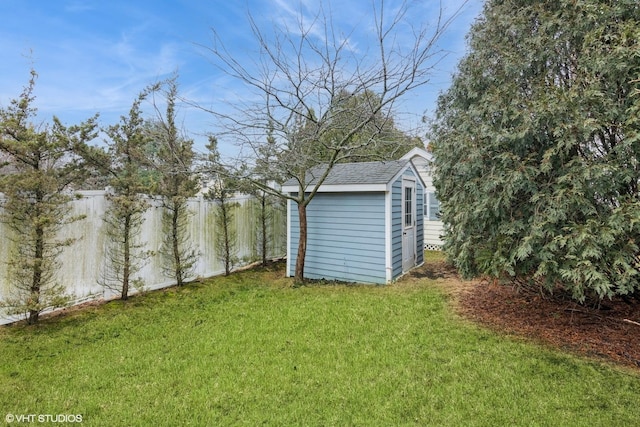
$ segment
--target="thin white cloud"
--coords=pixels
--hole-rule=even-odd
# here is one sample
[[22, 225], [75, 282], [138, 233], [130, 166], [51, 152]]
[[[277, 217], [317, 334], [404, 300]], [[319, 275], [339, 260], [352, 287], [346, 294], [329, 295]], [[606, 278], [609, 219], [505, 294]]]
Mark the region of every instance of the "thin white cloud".
[[[241, 2], [185, 2], [179, 6], [161, 7], [150, 0], [124, 1], [65, 0], [60, 2], [11, 1], [11, 7], [0, 5], [0, 15], [9, 16], [0, 28], [0, 38], [3, 42], [3, 59], [0, 63], [0, 106], [6, 106], [10, 99], [17, 97], [29, 79], [29, 69], [32, 65], [40, 75], [36, 88], [36, 104], [45, 120], [55, 114], [71, 125], [100, 111], [102, 124], [112, 124], [127, 111], [140, 90], [178, 70], [181, 93], [184, 97], [211, 109], [228, 109], [226, 102], [241, 99], [250, 101], [254, 95], [210, 64], [212, 58], [196, 44], [208, 45], [211, 37], [210, 29], [214, 28], [238, 59], [249, 64], [257, 62], [255, 46], [246, 17], [250, 12], [262, 30], [269, 32], [275, 24], [284, 25], [295, 35], [300, 23], [312, 30], [311, 36], [321, 45], [326, 34], [322, 25], [314, 24], [320, 3], [316, 0], [249, 0]], [[370, 45], [365, 38], [373, 35], [371, 1], [324, 0], [324, 12], [333, 24], [337, 41], [346, 43], [345, 56], [367, 57]], [[442, 47], [453, 52], [451, 59], [454, 63], [465, 50], [464, 34], [479, 10], [482, 0], [473, 0], [443, 42]], [[437, 93], [449, 80], [453, 65], [442, 62], [442, 73], [433, 77], [438, 84], [408, 99], [401, 109], [416, 117], [431, 105], [430, 92]], [[416, 25], [426, 24], [435, 17], [433, 9], [440, 1], [412, 1], [412, 19]], [[213, 128], [206, 114], [194, 113], [185, 106], [183, 111], [190, 131], [202, 135]], [[441, 2], [451, 10], [463, 0], [448, 0]], [[398, 7], [400, 0], [386, 0], [385, 6]]]

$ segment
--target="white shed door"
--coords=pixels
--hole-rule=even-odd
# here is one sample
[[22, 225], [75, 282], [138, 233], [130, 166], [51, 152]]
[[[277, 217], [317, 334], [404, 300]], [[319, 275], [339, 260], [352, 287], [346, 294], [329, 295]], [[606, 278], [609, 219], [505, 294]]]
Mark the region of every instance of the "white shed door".
[[402, 189], [402, 221], [403, 225], [402, 229], [403, 233], [402, 238], [402, 265], [403, 273], [414, 267], [416, 262], [416, 235], [415, 231], [416, 227], [415, 214], [415, 182], [410, 180], [403, 180]]

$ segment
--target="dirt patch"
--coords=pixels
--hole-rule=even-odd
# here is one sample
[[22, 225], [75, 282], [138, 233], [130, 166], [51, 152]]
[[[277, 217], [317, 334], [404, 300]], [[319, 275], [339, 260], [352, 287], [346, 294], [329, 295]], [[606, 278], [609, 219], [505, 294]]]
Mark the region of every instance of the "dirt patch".
[[421, 279], [428, 279], [436, 281], [432, 283], [443, 290], [452, 297], [452, 302], [457, 306], [462, 295], [467, 293], [475, 284], [471, 281], [465, 281], [460, 278], [455, 268], [444, 261], [434, 261], [432, 260], [425, 263], [421, 266], [412, 270], [402, 280], [402, 287], [407, 283], [414, 283], [418, 286], [421, 286]]
[[410, 276], [418, 279], [422, 278], [426, 278], [434, 280], [439, 279], [447, 279], [458, 278], [455, 268], [443, 261], [436, 262], [429, 262], [424, 264], [419, 268], [415, 269], [411, 271]]
[[479, 282], [462, 281], [458, 278], [454, 269], [443, 262], [433, 262], [425, 265], [412, 273], [413, 278], [426, 277], [432, 279], [448, 279], [443, 285], [453, 296], [455, 307], [459, 314], [466, 318], [495, 330], [529, 338], [541, 342], [581, 355], [603, 359], [640, 370], [640, 303], [636, 301], [626, 302], [622, 299], [608, 300], [599, 309], [580, 305], [564, 298], [545, 295], [530, 289], [519, 289], [511, 285], [500, 285], [485, 281]]

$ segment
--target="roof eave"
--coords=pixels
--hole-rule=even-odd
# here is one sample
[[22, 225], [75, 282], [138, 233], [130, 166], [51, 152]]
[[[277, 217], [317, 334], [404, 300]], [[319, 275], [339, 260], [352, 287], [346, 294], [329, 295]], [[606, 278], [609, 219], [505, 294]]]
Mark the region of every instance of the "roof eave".
[[[387, 183], [377, 183], [375, 184], [323, 184], [318, 188], [318, 192], [382, 192], [387, 191]], [[285, 193], [291, 193], [298, 192], [301, 188], [297, 185], [291, 185], [287, 186], [283, 186], [281, 190]], [[310, 192], [313, 190], [314, 186], [308, 185], [305, 191]]]

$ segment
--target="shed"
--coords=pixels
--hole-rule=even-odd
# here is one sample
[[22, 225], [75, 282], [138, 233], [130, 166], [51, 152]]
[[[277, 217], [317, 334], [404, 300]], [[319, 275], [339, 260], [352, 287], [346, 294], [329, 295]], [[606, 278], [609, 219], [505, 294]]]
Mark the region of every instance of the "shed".
[[443, 244], [442, 237], [444, 231], [443, 223], [440, 218], [440, 206], [433, 183], [433, 158], [431, 153], [421, 148], [414, 148], [402, 157], [402, 159], [411, 160], [423, 181], [425, 188], [423, 213], [424, 211], [424, 248], [428, 250], [440, 250]]
[[[389, 283], [416, 266], [424, 263], [423, 236], [424, 183], [413, 163], [407, 159], [382, 162], [345, 163], [335, 165], [307, 207], [307, 249], [305, 263], [305, 278], [376, 284]], [[287, 276], [294, 277], [299, 235], [299, 222], [297, 205], [289, 199], [287, 206]], [[326, 170], [326, 166], [317, 166], [307, 173], [307, 190], [311, 189]], [[283, 193], [296, 194], [300, 189], [296, 180], [289, 180], [282, 187]]]

